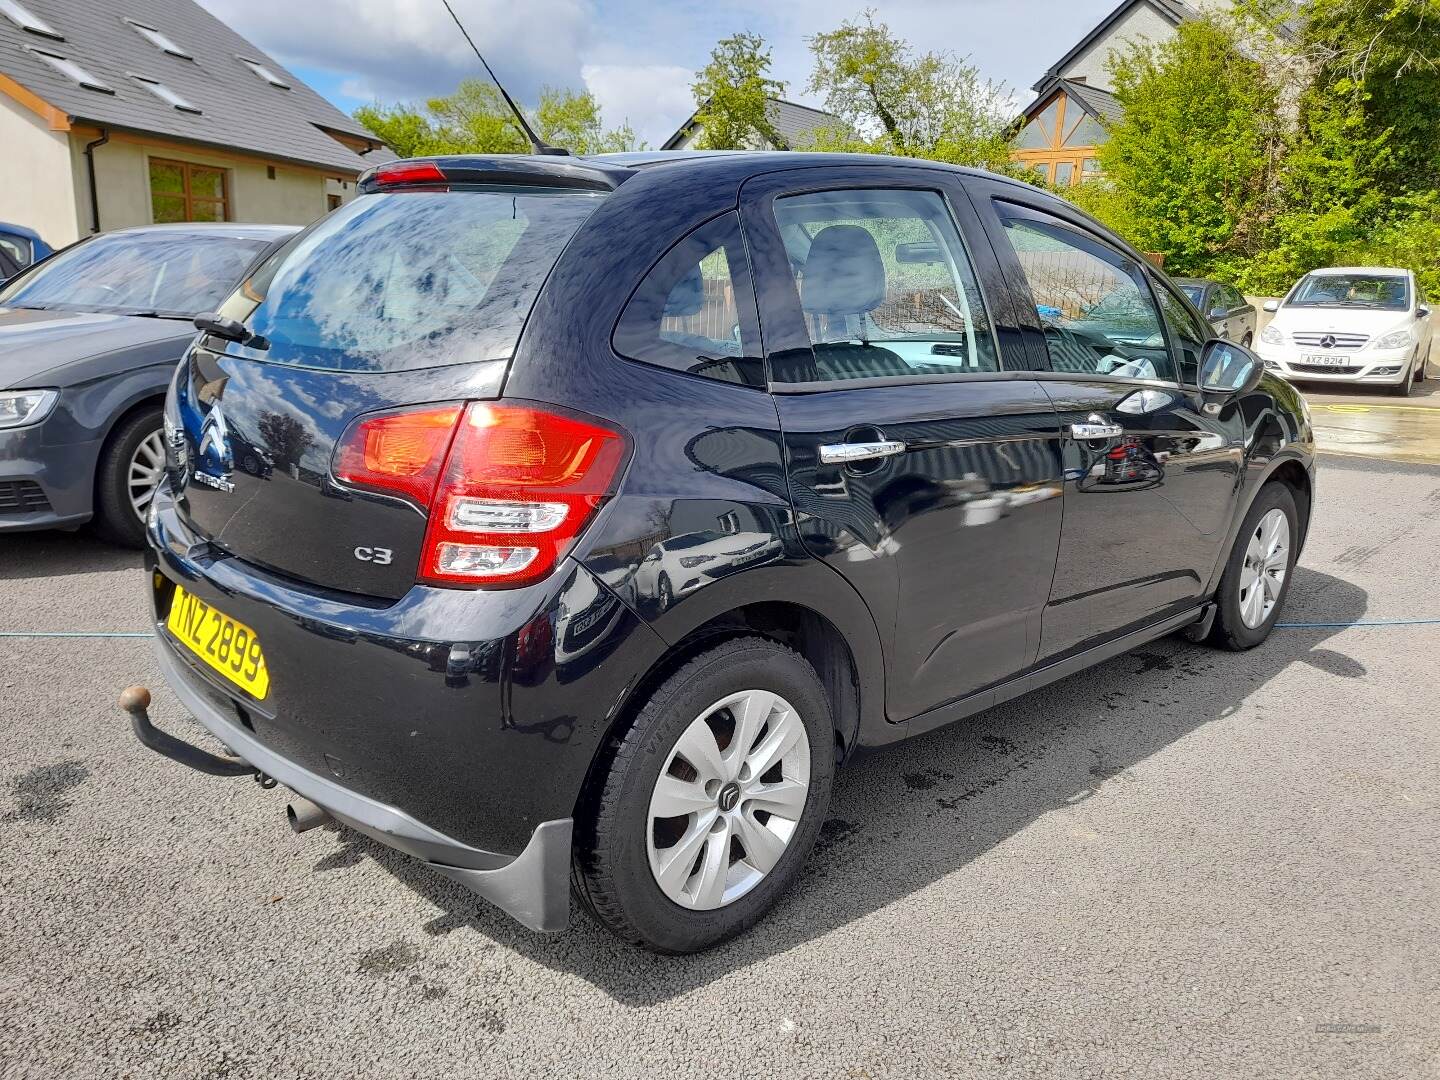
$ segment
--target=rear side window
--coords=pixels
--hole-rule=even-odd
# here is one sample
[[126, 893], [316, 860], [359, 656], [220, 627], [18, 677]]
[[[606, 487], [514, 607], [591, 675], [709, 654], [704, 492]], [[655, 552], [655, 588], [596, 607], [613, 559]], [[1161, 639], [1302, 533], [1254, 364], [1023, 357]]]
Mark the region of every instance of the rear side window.
[[805, 382], [990, 372], [998, 370], [998, 358], [971, 264], [943, 199], [935, 191], [857, 189], [819, 192], [778, 198], [775, 203], [776, 221], [788, 255], [814, 353], [814, 370], [777, 370], [776, 381]]
[[226, 301], [221, 314], [238, 319], [269, 342], [265, 351], [234, 347], [258, 360], [343, 371], [399, 371], [511, 357], [539, 290], [567, 242], [605, 195], [519, 188], [447, 191], [406, 191], [365, 195], [326, 216], [274, 255]]
[[612, 342], [617, 352], [634, 360], [713, 379], [757, 387], [766, 385], [752, 286], [737, 216], [733, 210], [707, 223], [678, 242], [646, 276], [627, 305], [617, 325]]

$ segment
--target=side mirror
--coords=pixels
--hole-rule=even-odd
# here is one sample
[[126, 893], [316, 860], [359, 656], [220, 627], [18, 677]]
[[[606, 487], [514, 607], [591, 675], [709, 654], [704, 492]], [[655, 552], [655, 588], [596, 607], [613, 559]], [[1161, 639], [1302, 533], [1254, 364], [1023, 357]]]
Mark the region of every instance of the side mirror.
[[1222, 307], [1212, 308], [1208, 313], [1207, 318], [1214, 320], [1225, 318], [1228, 314], [1228, 310]]
[[[1200, 367], [1200, 389], [1206, 395], [1221, 398], [1238, 397], [1255, 389], [1265, 371], [1261, 358], [1242, 345], [1219, 338], [1208, 341], [1202, 353]], [[1218, 401], [1206, 405], [1206, 412], [1218, 411]]]
[[1277, 299], [1271, 299], [1264, 301], [1262, 307], [1265, 312], [1277, 312], [1280, 307], [1280, 301]]
[[1429, 307], [1422, 305], [1417, 307], [1416, 314], [1417, 319], [1423, 319], [1429, 317], [1431, 312]]

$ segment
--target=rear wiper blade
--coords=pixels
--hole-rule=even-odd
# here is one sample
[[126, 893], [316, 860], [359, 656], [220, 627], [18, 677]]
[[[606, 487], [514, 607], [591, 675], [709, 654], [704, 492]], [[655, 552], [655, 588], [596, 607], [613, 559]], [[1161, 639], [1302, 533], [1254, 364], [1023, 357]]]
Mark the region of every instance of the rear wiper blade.
[[251, 331], [240, 321], [211, 312], [194, 316], [193, 323], [196, 328], [205, 333], [260, 350], [268, 349], [269, 343], [267, 339]]

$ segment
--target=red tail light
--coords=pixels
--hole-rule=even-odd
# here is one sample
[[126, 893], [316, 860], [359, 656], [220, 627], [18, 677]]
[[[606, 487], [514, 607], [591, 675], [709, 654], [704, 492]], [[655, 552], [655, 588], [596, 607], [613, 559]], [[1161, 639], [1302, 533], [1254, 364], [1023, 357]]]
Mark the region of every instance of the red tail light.
[[378, 166], [373, 173], [373, 182], [380, 187], [422, 183], [444, 183], [447, 178], [435, 162], [427, 161], [401, 161]]
[[457, 403], [438, 406], [426, 406], [363, 417], [346, 432], [337, 450], [334, 471], [336, 478], [353, 486], [401, 495], [424, 508], [429, 508], [463, 406]]
[[418, 577], [432, 584], [507, 587], [532, 583], [549, 575], [612, 489], [625, 455], [625, 439], [617, 432], [581, 419], [523, 405], [474, 402], [404, 410], [362, 418], [345, 434], [336, 455], [335, 474], [338, 480], [365, 488], [402, 495], [429, 510], [429, 520]]

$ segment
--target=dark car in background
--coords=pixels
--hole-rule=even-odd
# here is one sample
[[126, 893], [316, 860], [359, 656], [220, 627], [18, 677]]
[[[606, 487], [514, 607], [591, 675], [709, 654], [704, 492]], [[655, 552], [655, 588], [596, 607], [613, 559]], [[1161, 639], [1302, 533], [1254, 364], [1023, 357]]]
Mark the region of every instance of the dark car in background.
[[0, 284], [16, 275], [25, 268], [45, 258], [52, 253], [52, 249], [33, 229], [12, 223], [0, 222]]
[[1278, 620], [1311, 516], [1314, 440], [1303, 401], [1241, 344], [1219, 340], [1186, 296], [1133, 249], [1058, 197], [990, 174], [908, 159], [791, 153], [456, 158], [387, 163], [362, 178], [359, 195], [274, 253], [225, 301], [177, 369], [166, 407], [170, 459], [149, 520], [151, 604], [161, 670], [180, 701], [230, 752], [212, 755], [154, 727], [143, 687], [121, 697], [141, 741], [208, 773], [257, 774], [291, 788], [287, 816], [298, 831], [335, 819], [429, 864], [542, 932], [565, 927], [572, 894], [615, 934], [664, 952], [695, 951], [745, 930], [793, 884], [825, 819], [835, 769], [857, 753], [933, 730], [1176, 630], [1237, 650], [1261, 644]]
[[1180, 277], [1172, 279], [1196, 308], [1205, 315], [1218, 337], [1237, 342], [1249, 348], [1254, 341], [1257, 331], [1258, 313], [1238, 289], [1212, 280]]
[[138, 547], [143, 541], [143, 518], [164, 463], [161, 405], [174, 367], [195, 333], [193, 319], [231, 292], [257, 258], [297, 230], [289, 225], [184, 224], [147, 227], [102, 234], [73, 245], [0, 287], [0, 532], [76, 526], [93, 519], [98, 530], [112, 541]]

